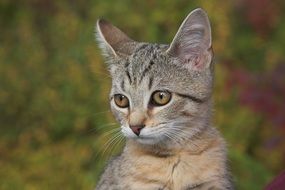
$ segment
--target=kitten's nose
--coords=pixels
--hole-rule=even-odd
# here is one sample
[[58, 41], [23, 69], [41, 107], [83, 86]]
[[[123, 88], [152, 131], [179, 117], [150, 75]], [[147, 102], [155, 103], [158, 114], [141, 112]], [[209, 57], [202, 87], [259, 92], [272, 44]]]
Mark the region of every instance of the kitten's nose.
[[131, 125], [130, 127], [134, 133], [138, 136], [139, 136], [140, 132], [145, 126], [146, 125]]

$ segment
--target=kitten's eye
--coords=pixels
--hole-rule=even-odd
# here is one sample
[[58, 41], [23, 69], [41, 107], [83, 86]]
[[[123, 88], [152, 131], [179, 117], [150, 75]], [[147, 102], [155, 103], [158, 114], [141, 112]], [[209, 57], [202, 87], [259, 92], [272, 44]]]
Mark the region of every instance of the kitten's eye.
[[121, 94], [115, 94], [114, 96], [114, 100], [116, 105], [121, 108], [125, 108], [129, 107], [129, 101], [127, 97]]
[[152, 94], [151, 99], [151, 104], [155, 106], [162, 106], [168, 104], [171, 99], [171, 93], [167, 91], [156, 91]]

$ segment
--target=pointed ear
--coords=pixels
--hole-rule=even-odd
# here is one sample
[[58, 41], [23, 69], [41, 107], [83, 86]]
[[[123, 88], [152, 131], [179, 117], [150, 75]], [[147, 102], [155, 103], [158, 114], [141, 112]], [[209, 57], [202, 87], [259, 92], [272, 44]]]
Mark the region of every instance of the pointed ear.
[[211, 29], [208, 17], [205, 11], [199, 8], [191, 12], [186, 18], [181, 25], [172, 42], [167, 52], [169, 54], [179, 60], [179, 64], [183, 64], [184, 66], [193, 70], [203, 70], [209, 67], [211, 63], [212, 58], [211, 39]]
[[102, 19], [97, 20], [96, 29], [96, 37], [99, 43], [100, 48], [103, 52], [104, 56], [113, 58], [116, 57], [120, 56], [118, 57], [126, 56], [132, 54], [133, 48], [136, 42], [131, 39], [124, 33], [119, 29], [107, 21]]

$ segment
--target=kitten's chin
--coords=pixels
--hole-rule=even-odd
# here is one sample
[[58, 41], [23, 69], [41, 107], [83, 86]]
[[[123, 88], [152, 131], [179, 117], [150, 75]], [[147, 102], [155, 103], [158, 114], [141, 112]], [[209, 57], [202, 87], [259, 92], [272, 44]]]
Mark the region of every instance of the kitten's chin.
[[132, 136], [126, 135], [126, 138], [129, 139], [130, 139], [144, 145], [153, 145], [160, 144], [164, 141], [163, 140], [159, 138], [143, 137]]
[[147, 145], [152, 145], [161, 144], [162, 140], [159, 138], [143, 138], [139, 137], [135, 139], [136, 141], [142, 144]]

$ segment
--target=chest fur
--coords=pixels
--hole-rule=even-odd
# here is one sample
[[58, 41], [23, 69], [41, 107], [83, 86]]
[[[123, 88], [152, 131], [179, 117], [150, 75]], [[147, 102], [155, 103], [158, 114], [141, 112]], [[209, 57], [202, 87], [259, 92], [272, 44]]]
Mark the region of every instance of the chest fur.
[[219, 160], [215, 157], [211, 158], [209, 154], [205, 153], [206, 154], [197, 155], [181, 154], [176, 156], [164, 157], [156, 157], [144, 155], [131, 160], [126, 167], [128, 167], [127, 173], [128, 183], [135, 189], [138, 187], [143, 187], [146, 189], [157, 189], [181, 190], [201, 184], [208, 181], [213, 180], [214, 176], [218, 173], [223, 173], [222, 168], [224, 168], [221, 164], [221, 160]]

